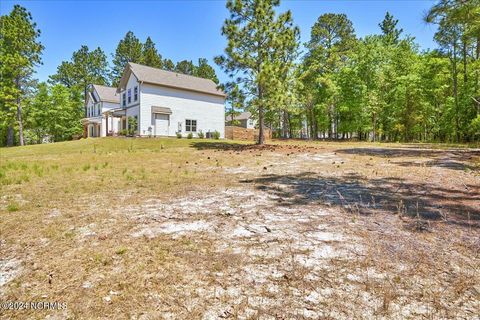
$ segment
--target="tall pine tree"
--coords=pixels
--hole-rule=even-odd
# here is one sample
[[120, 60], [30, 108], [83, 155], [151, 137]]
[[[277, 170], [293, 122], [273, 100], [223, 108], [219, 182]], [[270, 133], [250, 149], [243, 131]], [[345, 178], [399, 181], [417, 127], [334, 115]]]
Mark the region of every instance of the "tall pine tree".
[[142, 50], [142, 64], [153, 67], [158, 68], [162, 68], [163, 66], [163, 62], [162, 57], [158, 52], [155, 46], [155, 44], [150, 37], [147, 37], [146, 41], [143, 45]]
[[400, 36], [403, 31], [403, 29], [399, 29], [396, 27], [398, 23], [398, 20], [396, 19], [387, 11], [383, 21], [379, 24], [380, 29], [382, 30], [383, 36], [386, 42], [390, 44], [397, 44], [400, 38]]
[[34, 22], [31, 14], [23, 7], [15, 5], [11, 13], [0, 17], [0, 86], [0, 126], [7, 135], [7, 145], [11, 147], [14, 143], [14, 131], [15, 123], [18, 130], [18, 140], [20, 145], [24, 145], [22, 109], [22, 101], [25, 95], [30, 89], [32, 82], [32, 77], [35, 66], [41, 63], [41, 54], [44, 47], [39, 41], [40, 31]]
[[290, 71], [294, 61], [283, 60], [279, 57], [288, 57], [290, 52], [295, 51], [298, 46], [299, 29], [293, 25], [291, 11], [279, 14], [275, 13], [275, 8], [279, 6], [279, 0], [228, 0], [226, 5], [231, 17], [225, 21], [221, 32], [227, 38], [228, 42], [224, 55], [216, 57], [216, 61], [228, 73], [240, 83], [249, 96], [252, 107], [258, 114], [259, 131], [258, 144], [263, 144], [265, 139], [264, 135], [265, 117], [266, 110], [275, 107], [271, 104], [278, 96], [286, 93], [278, 90], [281, 85], [281, 78]]
[[142, 51], [142, 44], [132, 31], [128, 31], [123, 39], [119, 43], [116, 49], [115, 53], [113, 57], [113, 68], [111, 77], [111, 81], [113, 86], [117, 86], [120, 79], [128, 62], [138, 63], [142, 63], [143, 56]]

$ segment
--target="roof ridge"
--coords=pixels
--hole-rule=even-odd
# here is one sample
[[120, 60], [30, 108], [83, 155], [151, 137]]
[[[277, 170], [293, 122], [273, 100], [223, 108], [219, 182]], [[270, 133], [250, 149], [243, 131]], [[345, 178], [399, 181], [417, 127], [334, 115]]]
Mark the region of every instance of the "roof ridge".
[[100, 86], [102, 87], [115, 89], [117, 88], [105, 85], [98, 84], [92, 83], [93, 86]]
[[188, 77], [205, 80], [209, 81], [217, 85], [213, 80], [206, 78], [200, 77], [182, 73], [175, 71], [171, 71], [155, 67], [145, 65], [137, 63], [131, 62], [127, 62], [130, 64], [138, 65], [139, 66], [153, 69], [168, 73], [175, 74], [183, 76]]

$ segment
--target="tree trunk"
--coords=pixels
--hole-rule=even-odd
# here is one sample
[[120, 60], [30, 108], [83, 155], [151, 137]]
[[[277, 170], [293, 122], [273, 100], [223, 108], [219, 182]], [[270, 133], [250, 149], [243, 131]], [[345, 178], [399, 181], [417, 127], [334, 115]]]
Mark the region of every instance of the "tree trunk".
[[288, 139], [289, 132], [288, 127], [288, 113], [285, 109], [282, 113], [282, 138], [284, 139]]
[[333, 106], [329, 106], [328, 109], [328, 138], [331, 139], [332, 139], [333, 134], [333, 130], [332, 127], [334, 123], [333, 118], [332, 112]]
[[452, 68], [453, 84], [453, 89], [455, 108], [455, 128], [456, 142], [458, 143], [460, 139], [459, 124], [459, 114], [458, 95], [458, 82], [457, 75], [458, 77], [457, 70], [457, 60], [456, 56], [457, 54], [457, 50], [456, 43], [454, 43], [453, 46]]
[[14, 144], [14, 130], [13, 125], [9, 125], [7, 129], [7, 145], [8, 147], [12, 147]]
[[265, 140], [264, 135], [264, 115], [263, 96], [263, 91], [261, 87], [262, 86], [258, 86], [258, 98], [260, 102], [259, 107], [259, 128], [258, 145], [263, 145]]
[[464, 75], [463, 79], [464, 85], [466, 84], [468, 80], [467, 69], [467, 46], [466, 41], [463, 41], [462, 56], [463, 54], [463, 69]]
[[293, 130], [291, 120], [291, 115], [289, 114], [287, 114], [287, 118], [289, 133], [289, 137], [292, 138], [294, 137], [293, 132]]
[[314, 122], [315, 116], [313, 110], [313, 106], [310, 106], [310, 134], [309, 139], [311, 140], [315, 139], [315, 133], [314, 135], [315, 130], [315, 126]]
[[19, 90], [19, 92], [17, 96], [17, 118], [19, 129], [18, 128], [19, 134], [19, 142], [20, 146], [23, 146], [24, 144], [23, 125], [22, 118], [21, 96], [20, 98], [20, 85], [18, 77], [16, 80], [16, 85]]
[[[480, 68], [476, 68], [475, 90], [475, 91], [477, 103], [477, 115], [479, 115], [480, 113], [480, 93], [479, 91], [480, 87], [479, 83], [480, 79]], [[478, 63], [478, 61], [480, 58], [480, 35], [478, 35], [477, 38], [476, 43], [477, 41], [476, 48], [476, 55], [475, 59]]]

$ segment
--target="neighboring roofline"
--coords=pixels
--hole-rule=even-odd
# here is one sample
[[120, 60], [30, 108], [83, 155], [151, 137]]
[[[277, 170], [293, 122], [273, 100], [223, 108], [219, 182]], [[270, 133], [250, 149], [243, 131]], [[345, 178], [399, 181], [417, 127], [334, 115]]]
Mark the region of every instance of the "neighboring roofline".
[[[111, 87], [103, 85], [95, 84], [93, 83], [88, 85], [92, 87], [93, 91], [94, 89], [97, 93], [98, 98], [99, 96], [99, 102], [108, 102], [116, 104], [120, 104], [120, 98], [119, 96], [119, 101], [107, 99], [102, 99], [98, 93], [98, 92], [95, 87], [95, 86], [99, 86], [107, 88], [113, 88], [115, 87]], [[93, 92], [89, 92], [90, 96], [92, 93]]]
[[119, 103], [121, 102], [112, 100], [106, 99], [102, 100], [99, 101], [103, 102], [108, 102], [116, 104], [121, 104]]

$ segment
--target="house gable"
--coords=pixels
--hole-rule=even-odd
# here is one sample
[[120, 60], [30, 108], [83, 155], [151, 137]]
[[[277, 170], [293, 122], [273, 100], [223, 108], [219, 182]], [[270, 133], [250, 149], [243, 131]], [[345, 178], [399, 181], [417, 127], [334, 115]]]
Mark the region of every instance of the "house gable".
[[129, 62], [126, 67], [118, 86], [117, 92], [124, 90], [132, 74], [134, 74], [139, 83], [147, 83], [152, 85], [202, 93], [221, 97], [225, 98], [226, 96], [222, 90], [218, 89], [216, 84], [212, 80], [159, 69]]

